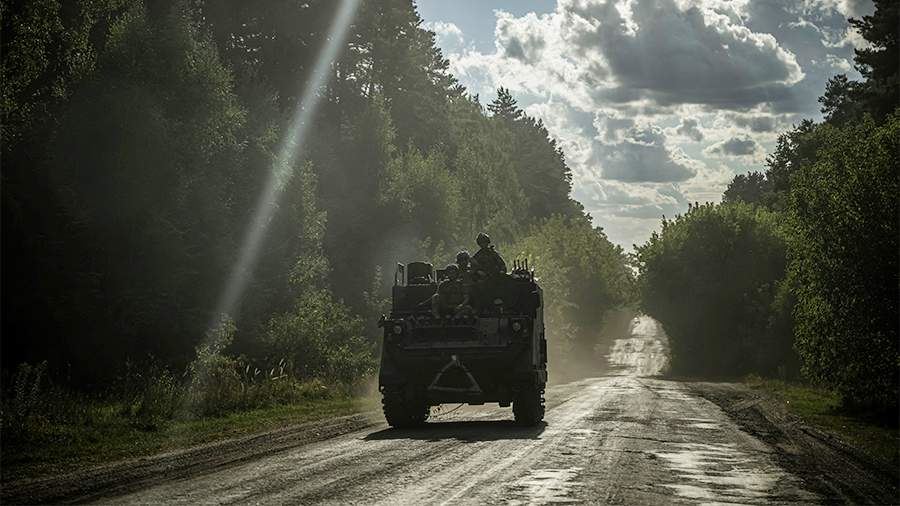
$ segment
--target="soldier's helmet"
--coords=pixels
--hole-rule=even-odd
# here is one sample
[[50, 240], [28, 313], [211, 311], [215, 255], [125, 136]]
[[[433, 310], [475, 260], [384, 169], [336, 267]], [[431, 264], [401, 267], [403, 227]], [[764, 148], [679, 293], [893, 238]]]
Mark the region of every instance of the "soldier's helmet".
[[468, 251], [464, 250], [459, 252], [456, 256], [456, 264], [461, 267], [467, 266], [470, 262], [470, 255]]
[[460, 273], [459, 267], [455, 264], [449, 264], [445, 269], [445, 274], [447, 278], [453, 280], [458, 278]]
[[483, 233], [479, 233], [476, 239], [476, 243], [477, 243], [479, 247], [485, 247], [491, 243], [491, 239], [490, 238], [487, 234], [482, 232]]

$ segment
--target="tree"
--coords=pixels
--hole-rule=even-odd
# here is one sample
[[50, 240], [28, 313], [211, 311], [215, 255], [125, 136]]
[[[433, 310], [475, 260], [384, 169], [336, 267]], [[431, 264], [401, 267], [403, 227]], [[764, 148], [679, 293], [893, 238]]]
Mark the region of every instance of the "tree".
[[859, 93], [860, 83], [848, 80], [845, 74], [838, 74], [827, 81], [824, 95], [817, 100], [822, 104], [821, 111], [827, 122], [837, 125], [842, 125], [851, 120], [860, 116], [863, 106], [858, 102], [856, 97]]
[[377, 93], [383, 96], [387, 107], [391, 112], [400, 147], [411, 143], [423, 151], [427, 151], [441, 143], [447, 118], [447, 104], [456, 92], [456, 81], [448, 72], [449, 64], [434, 43], [434, 34], [422, 28], [422, 22], [411, 0], [390, 0], [378, 2], [369, 1], [362, 4], [351, 40], [351, 48], [340, 64], [343, 85], [350, 86], [354, 96], [371, 97]]
[[875, 14], [864, 16], [860, 19], [849, 19], [850, 24], [868, 43], [867, 47], [856, 49], [854, 59], [856, 68], [864, 78], [862, 82], [849, 81], [844, 74], [835, 76], [828, 81], [824, 95], [819, 100], [827, 122], [840, 126], [851, 120], [861, 120], [864, 113], [870, 114], [878, 121], [882, 121], [897, 108], [897, 98], [900, 94], [900, 51], [898, 51], [898, 38], [897, 27], [900, 22], [900, 5], [891, 0], [875, 0]]
[[[4, 297], [5, 350], [15, 350], [10, 356], [21, 357], [54, 349], [54, 367], [70, 362], [74, 373], [95, 380], [102, 372], [90, 365], [101, 359], [120, 364], [128, 354], [152, 353], [184, 360], [194, 344], [186, 335], [202, 336], [212, 311], [233, 235], [229, 233], [226, 177], [241, 149], [234, 140], [245, 114], [232, 93], [230, 75], [218, 59], [215, 48], [201, 37], [184, 7], [175, 7], [152, 18], [149, 10], [135, 4], [110, 27], [103, 51], [97, 58], [96, 69], [71, 90], [54, 118], [55, 128], [45, 132], [45, 158], [32, 159], [19, 150], [12, 157], [16, 166], [4, 188], [4, 271], [4, 288], [21, 295], [13, 300]], [[59, 346], [51, 346], [42, 339], [63, 341]], [[35, 283], [33, 272], [47, 273]], [[42, 340], [27, 339], [37, 330]]]
[[743, 174], [736, 175], [725, 191], [723, 197], [723, 202], [742, 202], [754, 204], [762, 204], [766, 199], [767, 193], [769, 193], [769, 184], [764, 174], [756, 171], [753, 171], [745, 175]]
[[[238, 352], [251, 361], [290, 355], [302, 374], [349, 381], [368, 369], [373, 325], [363, 325], [358, 315], [372, 316], [388, 291], [386, 270], [418, 256], [447, 262], [458, 249], [469, 248], [477, 231], [488, 230], [501, 245], [536, 234], [529, 247], [539, 248], [541, 236], [562, 235], [570, 248], [559, 252], [580, 262], [570, 275], [574, 302], [589, 307], [607, 307], [624, 297], [623, 257], [589, 221], [571, 195], [571, 174], [561, 150], [541, 122], [526, 116], [506, 89], [499, 100], [505, 104], [491, 115], [457, 83], [411, 0], [362, 1], [340, 56], [331, 65], [329, 82], [316, 92], [321, 100], [303, 148], [280, 187], [279, 199], [260, 203], [285, 132], [329, 34], [339, 2], [281, 0], [200, 2], [111, 0], [59, 2], [2, 0], [3, 153], [2, 190], [3, 266], [3, 367], [49, 359], [51, 372], [71, 365], [71, 379], [80, 386], [100, 385], [119, 374], [127, 360], [139, 361], [150, 355], [174, 370], [191, 362], [207, 336], [215, 305], [238, 258], [241, 242], [260, 204], [269, 215], [255, 265], [244, 273], [248, 281], [228, 326], [228, 344], [215, 354], [233, 366]], [[592, 317], [573, 313], [572, 325], [593, 325]], [[598, 287], [583, 284], [578, 269], [588, 271]]]
[[857, 70], [861, 73], [865, 80], [855, 94], [863, 105], [863, 109], [873, 115], [876, 120], [881, 121], [897, 108], [897, 98], [900, 94], [900, 51], [898, 51], [898, 33], [897, 28], [900, 24], [900, 4], [892, 0], [875, 0], [875, 11], [873, 15], [864, 16], [860, 19], [851, 19], [850, 23], [871, 45], [855, 50], [855, 61]]
[[894, 114], [878, 127], [872, 118], [840, 128], [825, 124], [816, 131], [817, 143], [821, 147], [814, 162], [800, 167], [796, 173], [790, 196], [789, 218], [792, 226], [790, 271], [797, 295], [796, 320], [797, 348], [803, 360], [804, 371], [809, 377], [842, 393], [849, 405], [879, 406], [896, 414], [900, 357], [898, 353], [898, 262], [897, 198], [899, 170], [896, 155], [900, 146], [900, 118]]
[[787, 261], [785, 240], [776, 215], [764, 209], [740, 202], [717, 205], [709, 204], [690, 207], [687, 213], [672, 220], [663, 220], [661, 232], [653, 234], [648, 242], [637, 248], [642, 309], [662, 323], [669, 337], [672, 370], [677, 373], [707, 376], [738, 376], [752, 372], [764, 374], [786, 374], [796, 367], [789, 324], [789, 309], [782, 302]]
[[571, 198], [571, 172], [565, 161], [564, 154], [541, 121], [529, 116], [522, 111], [508, 89], [501, 87], [497, 89], [497, 98], [488, 105], [488, 110], [494, 114], [492, 118], [505, 132], [505, 137], [497, 141], [509, 144], [511, 160], [527, 201], [529, 215], [539, 218], [546, 218], [556, 214], [567, 216], [577, 216], [581, 214], [581, 210]]
[[128, 8], [125, 0], [110, 0], [94, 2], [72, 2], [64, 7], [60, 2], [46, 0], [26, 1], [3, 0], [0, 6], [0, 19], [2, 23], [2, 65], [0, 75], [4, 84], [0, 93], [0, 110], [3, 120], [0, 129], [3, 140], [3, 156], [8, 159], [12, 148], [35, 128], [39, 129], [59, 105], [69, 98], [75, 86], [95, 69], [98, 56], [105, 48], [109, 28], [118, 21]]
[[634, 301], [634, 279], [624, 252], [620, 246], [613, 245], [599, 227], [593, 227], [588, 217], [567, 217], [556, 215], [537, 223], [506, 250], [513, 259], [528, 260], [535, 269], [543, 290], [545, 303], [544, 314], [550, 357], [563, 376], [574, 377], [574, 371], [592, 367], [601, 359], [596, 348], [602, 337], [600, 333], [611, 312]]
[[792, 174], [800, 167], [814, 160], [819, 144], [815, 133], [817, 125], [810, 120], [804, 120], [791, 130], [779, 135], [774, 152], [766, 157], [766, 169], [764, 173], [752, 172], [746, 175], [736, 175], [724, 192], [723, 199], [727, 202], [741, 201], [761, 205], [771, 210], [782, 211], [788, 207], [788, 195], [791, 188]]
[[524, 113], [518, 106], [517, 102], [512, 96], [508, 89], [501, 87], [497, 89], [497, 97], [488, 106], [488, 110], [492, 112], [494, 116], [505, 121], [513, 122], [521, 119]]

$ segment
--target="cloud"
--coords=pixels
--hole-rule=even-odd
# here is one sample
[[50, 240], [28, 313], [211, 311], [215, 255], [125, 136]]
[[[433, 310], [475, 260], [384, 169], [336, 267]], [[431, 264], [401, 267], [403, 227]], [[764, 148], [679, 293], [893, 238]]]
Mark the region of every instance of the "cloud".
[[604, 112], [599, 112], [594, 116], [593, 123], [594, 128], [599, 134], [602, 141], [607, 142], [622, 142], [630, 129], [635, 126], [635, 120], [627, 116], [621, 115], [614, 111], [606, 111]]
[[749, 137], [733, 137], [728, 139], [711, 145], [704, 150], [704, 153], [711, 156], [752, 156], [758, 153], [761, 149], [760, 145], [753, 139]]
[[457, 25], [451, 22], [438, 21], [426, 22], [421, 26], [427, 30], [434, 32], [437, 40], [438, 46], [445, 50], [450, 51], [461, 48], [464, 42], [464, 38], [463, 33]]
[[659, 221], [662, 216], [673, 216], [686, 210], [689, 201], [676, 184], [672, 183], [664, 184], [634, 184], [611, 181], [604, 181], [590, 183], [586, 188], [581, 188], [580, 198], [588, 211], [597, 216], [602, 216], [605, 222], [614, 218], [618, 218]]
[[847, 18], [851, 17], [858, 18], [866, 15], [870, 15], [874, 13], [874, 2], [871, 0], [805, 0], [806, 7], [812, 9], [828, 9], [835, 10], [843, 16]]
[[700, 124], [696, 118], [682, 118], [680, 123], [676, 130], [678, 134], [683, 136], [696, 142], [702, 141], [704, 137], [703, 134], [699, 128]]
[[712, 7], [672, 0], [605, 1], [601, 0], [560, 0], [554, 12], [542, 15], [531, 13], [518, 17], [502, 11], [496, 11], [495, 43], [497, 50], [493, 55], [463, 51], [451, 59], [453, 73], [489, 75], [492, 81], [518, 91], [562, 97], [585, 110], [611, 106], [703, 104], [715, 108], [743, 109], [764, 103], [777, 104], [782, 109], [796, 108], [797, 97], [790, 88], [803, 79], [804, 74], [793, 53], [780, 46], [773, 35], [751, 31], [728, 3], [709, 3]]
[[615, 82], [610, 88], [598, 90], [597, 98], [616, 102], [628, 102], [647, 98], [662, 105], [695, 103], [727, 108], [741, 108], [772, 100], [790, 100], [789, 87], [802, 79], [804, 75], [792, 52], [780, 47], [773, 35], [753, 32], [734, 18], [711, 9], [695, 5], [682, 9], [672, 0], [637, 0], [625, 3], [605, 2], [580, 2], [562, 0], [558, 9], [568, 20], [567, 38], [575, 47], [576, 53], [604, 62]]
[[870, 48], [872, 45], [869, 41], [865, 39], [859, 31], [853, 27], [848, 27], [843, 33], [842, 37], [835, 42], [827, 39], [822, 43], [827, 47], [836, 48], [851, 47], [858, 50]]
[[828, 54], [826, 57], [826, 60], [831, 67], [839, 70], [843, 72], [849, 72], [853, 67], [851, 63], [847, 59], [836, 56], [832, 54]]
[[767, 151], [774, 148], [779, 131], [808, 117], [821, 118], [817, 99], [830, 76], [845, 71], [862, 40], [848, 25], [845, 14], [865, 14], [865, 2], [849, 0], [809, 0], [786, 2], [779, 0], [557, 0], [552, 12], [517, 15], [495, 10], [494, 51], [484, 52], [458, 43], [447, 51], [451, 71], [471, 92], [489, 100], [498, 86], [508, 87], [528, 114], [542, 120], [564, 151], [573, 175], [573, 194], [617, 242], [625, 244], [658, 225], [658, 216], [685, 212], [687, 201], [718, 201], [725, 186], [739, 172], [759, 169]]
[[757, 133], [763, 133], [772, 132], [776, 130], [777, 121], [775, 116], [768, 115], [736, 114], [732, 113], [727, 116], [730, 121], [735, 125], [742, 128], [748, 129], [752, 132]]
[[595, 160], [600, 165], [603, 177], [614, 180], [629, 182], [674, 182], [687, 180], [696, 174], [696, 170], [684, 154], [680, 150], [668, 148], [665, 143], [666, 139], [664, 132], [658, 127], [649, 125], [629, 128], [622, 141], [614, 144], [598, 142], [595, 147]]
[[541, 20], [533, 13], [529, 13], [520, 18], [516, 18], [510, 14], [502, 11], [498, 11], [495, 31], [496, 43], [503, 51], [506, 56], [528, 63], [533, 63], [539, 61], [542, 53], [547, 44], [542, 32]]

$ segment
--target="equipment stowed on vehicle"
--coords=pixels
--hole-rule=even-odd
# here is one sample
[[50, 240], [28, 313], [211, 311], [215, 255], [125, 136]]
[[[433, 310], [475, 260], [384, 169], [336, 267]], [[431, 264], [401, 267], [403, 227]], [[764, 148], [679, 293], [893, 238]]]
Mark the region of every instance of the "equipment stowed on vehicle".
[[383, 350], [379, 376], [379, 388], [382, 393], [384, 414], [389, 424], [395, 427], [410, 427], [423, 424], [429, 416], [431, 406], [447, 403], [464, 403], [475, 405], [497, 402], [503, 408], [512, 405], [516, 423], [530, 427], [540, 423], [544, 415], [544, 391], [547, 380], [547, 349], [544, 331], [542, 291], [526, 262], [516, 264], [511, 274], [500, 274], [472, 282], [468, 288], [470, 303], [466, 310], [436, 314], [432, 309], [432, 301], [446, 273], [425, 262], [412, 262], [407, 265], [398, 264], [393, 287], [391, 312], [379, 322], [384, 330]]

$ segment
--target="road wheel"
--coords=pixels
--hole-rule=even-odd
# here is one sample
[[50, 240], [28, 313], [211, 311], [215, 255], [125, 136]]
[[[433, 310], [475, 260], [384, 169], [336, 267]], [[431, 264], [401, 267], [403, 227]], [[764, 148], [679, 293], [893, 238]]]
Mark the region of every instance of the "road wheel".
[[545, 413], [544, 401], [542, 388], [535, 386], [529, 386], [522, 389], [517, 395], [513, 403], [513, 411], [516, 423], [522, 426], [534, 426], [542, 421]]
[[389, 425], [396, 428], [409, 428], [423, 425], [427, 419], [430, 413], [430, 407], [425, 403], [421, 401], [415, 401], [408, 399], [400, 392], [396, 392], [384, 391], [382, 401], [384, 415]]

